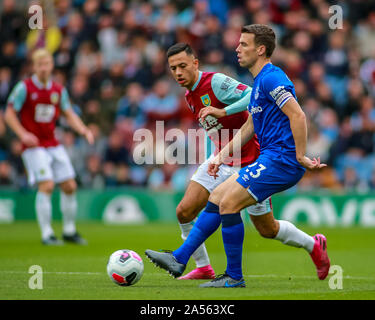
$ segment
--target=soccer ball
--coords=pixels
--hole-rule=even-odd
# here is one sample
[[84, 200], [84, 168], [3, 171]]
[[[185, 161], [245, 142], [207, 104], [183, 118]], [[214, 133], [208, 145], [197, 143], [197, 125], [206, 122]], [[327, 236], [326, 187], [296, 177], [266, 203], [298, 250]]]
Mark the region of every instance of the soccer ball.
[[112, 281], [117, 284], [121, 286], [129, 286], [134, 284], [139, 281], [143, 274], [144, 269], [144, 265], [142, 260], [140, 256], [135, 252], [131, 250], [123, 249], [114, 252], [110, 257], [107, 264], [107, 272]]

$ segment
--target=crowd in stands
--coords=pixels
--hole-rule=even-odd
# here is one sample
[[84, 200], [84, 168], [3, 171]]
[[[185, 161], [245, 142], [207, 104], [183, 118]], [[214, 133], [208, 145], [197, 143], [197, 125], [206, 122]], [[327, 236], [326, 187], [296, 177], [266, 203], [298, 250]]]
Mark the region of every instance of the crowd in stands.
[[[164, 121], [165, 129], [178, 128], [185, 132], [192, 128], [199, 128], [184, 100], [184, 91], [172, 79], [166, 61], [166, 49], [177, 42], [189, 42], [200, 60], [200, 70], [222, 72], [246, 84], [253, 83], [249, 71], [239, 67], [235, 53], [242, 25], [258, 23], [271, 25], [277, 34], [278, 44], [271, 61], [283, 69], [294, 83], [298, 100], [307, 116], [309, 135], [307, 149], [307, 156], [319, 156], [330, 166], [318, 174], [307, 173], [296, 189], [305, 191], [325, 190], [366, 192], [375, 188], [375, 2], [364, 0], [331, 2], [327, 0], [245, 0], [157, 0], [141, 1], [119, 0], [58, 0], [45, 2], [43, 29], [28, 29], [28, 6], [42, 1], [3, 0], [0, 9], [0, 187], [28, 188], [21, 157], [22, 147], [20, 142], [5, 125], [3, 117], [7, 99], [14, 85], [32, 73], [30, 54], [35, 48], [46, 47], [53, 55], [55, 64], [54, 79], [67, 87], [73, 107], [94, 133], [96, 141], [92, 147], [73, 132], [61, 118], [56, 134], [67, 149], [77, 173], [77, 181], [82, 188], [100, 188], [124, 186], [137, 186], [157, 189], [184, 190], [196, 166], [187, 164], [136, 165], [132, 156], [134, 147], [133, 134], [139, 128], [155, 129], [155, 121]], [[329, 9], [332, 4], [340, 5], [343, 13], [343, 28], [330, 29], [329, 20], [333, 14]]]

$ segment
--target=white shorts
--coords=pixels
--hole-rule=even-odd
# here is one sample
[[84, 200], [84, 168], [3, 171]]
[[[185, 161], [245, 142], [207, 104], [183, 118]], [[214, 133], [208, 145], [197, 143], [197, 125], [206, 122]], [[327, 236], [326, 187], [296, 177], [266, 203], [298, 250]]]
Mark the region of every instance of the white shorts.
[[[196, 182], [201, 185], [211, 193], [216, 187], [225, 181], [235, 173], [237, 173], [242, 168], [238, 167], [232, 167], [224, 164], [219, 167], [218, 177], [216, 179], [208, 174], [208, 165], [210, 161], [215, 157], [212, 154], [205, 162], [201, 164], [191, 178], [191, 180]], [[271, 199], [267, 198], [262, 202], [251, 206], [246, 209], [248, 213], [255, 216], [264, 214], [268, 213], [272, 210], [271, 203]]]
[[63, 146], [61, 145], [57, 145], [59, 146], [46, 148], [42, 147], [30, 148], [25, 150], [22, 154], [22, 158], [27, 172], [29, 185], [32, 186], [36, 183], [44, 181], [51, 180], [57, 183], [61, 183], [67, 180], [75, 178], [75, 172], [70, 160]]

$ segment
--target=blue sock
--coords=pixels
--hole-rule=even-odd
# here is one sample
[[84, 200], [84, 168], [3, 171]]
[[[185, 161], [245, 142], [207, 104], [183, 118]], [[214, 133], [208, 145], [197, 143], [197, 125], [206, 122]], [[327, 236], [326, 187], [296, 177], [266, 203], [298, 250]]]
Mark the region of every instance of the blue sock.
[[227, 274], [234, 279], [239, 280], [243, 277], [242, 272], [242, 251], [244, 236], [244, 226], [241, 217], [240, 213], [236, 213], [232, 214], [225, 214], [221, 215], [222, 225], [222, 234], [224, 245], [225, 252], [227, 257], [227, 265], [226, 274]]
[[217, 230], [220, 225], [221, 221], [219, 211], [219, 207], [213, 203], [207, 202], [206, 208], [204, 210], [199, 216], [188, 236], [184, 242], [178, 249], [173, 252], [173, 256], [175, 257], [177, 261], [186, 265], [189, 259], [194, 252], [211, 234]]

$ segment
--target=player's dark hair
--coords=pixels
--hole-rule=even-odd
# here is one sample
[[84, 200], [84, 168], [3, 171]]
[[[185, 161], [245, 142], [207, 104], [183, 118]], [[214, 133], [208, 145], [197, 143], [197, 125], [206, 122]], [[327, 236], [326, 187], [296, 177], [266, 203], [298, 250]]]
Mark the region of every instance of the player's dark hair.
[[260, 24], [251, 24], [253, 25], [249, 25], [243, 26], [241, 32], [244, 33], [250, 33], [254, 34], [254, 39], [256, 46], [263, 45], [266, 47], [266, 56], [267, 58], [271, 57], [272, 54], [276, 46], [276, 37], [274, 32], [272, 28], [266, 25]]
[[177, 43], [173, 45], [167, 50], [167, 58], [168, 58], [181, 52], [186, 52], [187, 55], [194, 55], [194, 53], [190, 45], [186, 43]]

